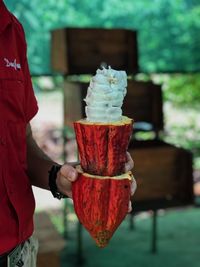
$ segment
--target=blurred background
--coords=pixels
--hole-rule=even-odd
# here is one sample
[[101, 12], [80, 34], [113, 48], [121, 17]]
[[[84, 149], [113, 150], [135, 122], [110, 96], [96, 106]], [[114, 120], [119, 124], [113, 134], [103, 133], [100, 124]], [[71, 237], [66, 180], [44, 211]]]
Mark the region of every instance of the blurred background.
[[[133, 212], [119, 228], [107, 248], [99, 250], [84, 229], [79, 225], [70, 200], [60, 201], [53, 199], [49, 192], [34, 188], [36, 200], [36, 233], [41, 241], [39, 266], [113, 266], [127, 267], [132, 266], [145, 266], [156, 267], [164, 264], [170, 267], [199, 266], [199, 240], [198, 235], [199, 227], [200, 165], [200, 57], [199, 49], [200, 43], [200, 4], [198, 0], [92, 0], [46, 0], [22, 1], [5, 0], [6, 5], [16, 16], [24, 26], [28, 47], [28, 56], [34, 89], [40, 109], [32, 124], [34, 135], [38, 143], [50, 157], [60, 163], [77, 160], [77, 149], [71, 120], [85, 115], [82, 109], [82, 98], [73, 92], [83, 91], [91, 76], [95, 74], [98, 65], [86, 73], [75, 65], [71, 68], [73, 62], [81, 61], [82, 55], [75, 53], [77, 48], [73, 47], [72, 33], [66, 30], [73, 28], [84, 29], [93, 28], [110, 30], [111, 36], [114, 29], [124, 30], [126, 45], [129, 34], [134, 33], [134, 45], [125, 47], [123, 64], [116, 62], [116, 68], [122, 67], [129, 73], [131, 102], [123, 107], [136, 121], [137, 125], [130, 147], [135, 163], [135, 175], [138, 180], [138, 192], [133, 201]], [[111, 64], [102, 56], [103, 50], [97, 44], [107, 45], [108, 39], [96, 40], [91, 31], [90, 36], [94, 53], [98, 53], [102, 61]], [[141, 96], [150, 101], [148, 105], [132, 95], [140, 85], [148, 90]], [[147, 120], [141, 119], [138, 111], [146, 107], [148, 114], [151, 106], [152, 117]], [[160, 98], [154, 97], [153, 86], [161, 90]], [[74, 109], [70, 116], [72, 100], [80, 110]], [[60, 40], [57, 29], [65, 29]], [[160, 119], [153, 119], [158, 112], [163, 113]], [[64, 61], [68, 67], [57, 66]], [[94, 60], [88, 53], [88, 63]], [[153, 179], [148, 181], [148, 173]], [[175, 179], [174, 188], [170, 187]], [[72, 83], [77, 89], [71, 89]], [[112, 55], [112, 46], [109, 51]], [[151, 103], [154, 98], [158, 100]]]

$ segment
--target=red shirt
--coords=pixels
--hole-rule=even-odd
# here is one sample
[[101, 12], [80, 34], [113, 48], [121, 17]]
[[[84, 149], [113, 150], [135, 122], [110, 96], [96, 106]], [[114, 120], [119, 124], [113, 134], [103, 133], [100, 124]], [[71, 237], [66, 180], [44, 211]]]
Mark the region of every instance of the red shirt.
[[26, 144], [26, 128], [27, 124], [36, 113], [38, 109], [31, 82], [26, 55], [26, 45], [23, 28], [17, 20], [6, 8], [2, 0], [0, 0], [0, 255], [10, 250], [18, 244], [30, 237], [33, 231], [33, 216], [35, 205], [32, 189], [27, 173]]

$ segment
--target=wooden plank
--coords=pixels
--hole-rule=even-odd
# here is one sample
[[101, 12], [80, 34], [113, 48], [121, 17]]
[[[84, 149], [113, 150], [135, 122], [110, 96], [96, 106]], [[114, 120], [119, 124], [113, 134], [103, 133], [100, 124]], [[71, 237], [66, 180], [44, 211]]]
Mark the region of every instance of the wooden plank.
[[79, 28], [66, 28], [52, 31], [52, 66], [53, 70], [62, 72], [68, 75], [73, 74], [93, 74], [96, 70], [103, 62], [106, 63], [114, 68], [119, 69], [126, 70], [127, 72], [132, 74], [138, 71], [137, 37], [137, 36], [135, 31], [118, 29], [101, 29]]
[[164, 199], [166, 200], [175, 199], [187, 202], [191, 202], [192, 196], [193, 195], [192, 190], [193, 177], [192, 176], [192, 165], [190, 156], [188, 151], [169, 145], [164, 144], [160, 143], [160, 146], [145, 147], [139, 148], [134, 148], [134, 142], [129, 150], [129, 151], [134, 159], [135, 165], [134, 170], [134, 174], [138, 184], [137, 190], [133, 198], [133, 202], [142, 201], [154, 200], [159, 199]]
[[83, 118], [82, 105], [83, 107], [83, 100], [81, 92], [81, 88], [78, 83], [73, 83], [67, 81], [67, 79], [64, 83], [64, 125], [69, 127], [73, 128], [73, 122], [82, 118]]
[[51, 43], [53, 50], [52, 48], [51, 55], [51, 64], [54, 68], [55, 71], [60, 71], [63, 73], [67, 73], [69, 69], [69, 66], [67, 56], [67, 48], [66, 37], [65, 30], [64, 32], [61, 28], [60, 30], [56, 30], [52, 32], [51, 39]]
[[123, 113], [129, 117], [133, 118], [135, 122], [146, 122], [151, 124], [153, 129], [157, 131], [163, 130], [164, 125], [163, 120], [162, 97], [162, 93], [161, 86], [156, 85], [151, 82], [145, 82], [129, 80], [128, 83], [128, 87], [127, 94], [124, 100], [123, 109]]

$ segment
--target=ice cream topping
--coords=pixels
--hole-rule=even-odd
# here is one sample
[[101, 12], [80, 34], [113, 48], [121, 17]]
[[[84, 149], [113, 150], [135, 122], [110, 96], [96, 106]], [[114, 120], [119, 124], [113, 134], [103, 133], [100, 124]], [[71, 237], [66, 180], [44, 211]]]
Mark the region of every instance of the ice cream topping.
[[96, 75], [92, 77], [88, 89], [86, 98], [84, 99], [86, 103], [85, 111], [87, 119], [87, 121], [96, 122], [109, 122], [120, 121], [122, 118], [122, 109], [121, 109], [123, 102], [125, 96], [127, 91], [127, 76], [125, 71], [119, 71], [115, 70], [110, 67], [108, 69], [103, 67], [104, 68], [96, 70]]

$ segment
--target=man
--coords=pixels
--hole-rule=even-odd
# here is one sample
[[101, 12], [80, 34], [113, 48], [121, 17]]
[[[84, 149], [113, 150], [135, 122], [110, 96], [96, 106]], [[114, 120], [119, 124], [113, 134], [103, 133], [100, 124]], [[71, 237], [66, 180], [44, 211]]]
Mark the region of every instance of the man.
[[[6, 8], [2, 0], [0, 0], [0, 267], [8, 266], [20, 266], [31, 267], [36, 266], [35, 262], [37, 250], [37, 244], [32, 237], [33, 229], [33, 216], [35, 205], [31, 184], [49, 190], [51, 190], [54, 196], [60, 198], [64, 195], [68, 197], [72, 197], [71, 190], [71, 183], [77, 179], [77, 172], [75, 168], [69, 164], [65, 164], [61, 166], [51, 160], [42, 152], [33, 139], [31, 130], [30, 121], [35, 115], [38, 109], [31, 82], [26, 54], [26, 45], [23, 28], [17, 20]], [[134, 163], [128, 153], [125, 171], [132, 169]], [[134, 192], [135, 182], [132, 187], [132, 193]]]

